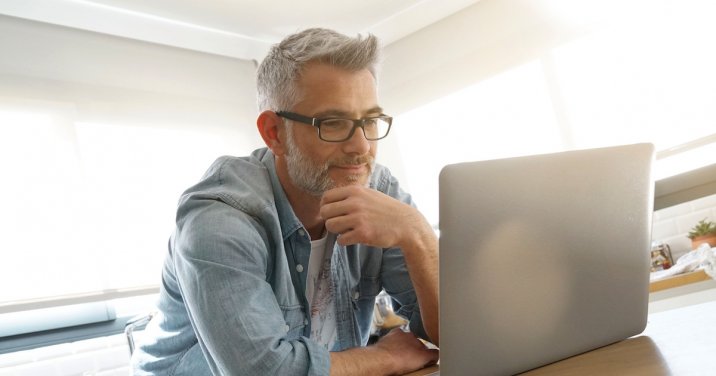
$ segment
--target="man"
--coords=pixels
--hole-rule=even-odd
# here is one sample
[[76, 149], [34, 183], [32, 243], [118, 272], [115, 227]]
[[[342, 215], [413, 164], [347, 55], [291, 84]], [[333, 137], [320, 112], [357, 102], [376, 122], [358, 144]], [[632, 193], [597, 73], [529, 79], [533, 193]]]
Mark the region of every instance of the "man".
[[[374, 36], [351, 38], [326, 29], [311, 29], [292, 35], [273, 47], [258, 69], [257, 81], [260, 112], [256, 124], [267, 147], [245, 158], [223, 157], [216, 161], [198, 184], [184, 192], [178, 207], [176, 231], [171, 238], [164, 268], [157, 316], [147, 325], [146, 339], [132, 358], [135, 374], [174, 375], [299, 375], [402, 374], [437, 361], [437, 351], [426, 348], [416, 335], [438, 344], [437, 240], [433, 230], [385, 167], [374, 164], [378, 140], [388, 134], [392, 120], [378, 105], [376, 89], [377, 41]], [[382, 288], [393, 297], [398, 313], [410, 320], [410, 333], [396, 328], [373, 345], [367, 346], [375, 298]]]

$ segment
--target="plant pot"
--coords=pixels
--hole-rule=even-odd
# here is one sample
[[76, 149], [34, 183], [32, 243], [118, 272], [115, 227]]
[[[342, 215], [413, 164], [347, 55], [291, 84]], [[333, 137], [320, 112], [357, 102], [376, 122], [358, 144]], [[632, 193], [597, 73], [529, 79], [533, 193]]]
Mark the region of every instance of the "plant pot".
[[692, 241], [692, 249], [696, 249], [700, 244], [704, 243], [708, 243], [710, 247], [716, 247], [716, 234], [708, 234], [710, 235], [705, 235], [693, 238]]

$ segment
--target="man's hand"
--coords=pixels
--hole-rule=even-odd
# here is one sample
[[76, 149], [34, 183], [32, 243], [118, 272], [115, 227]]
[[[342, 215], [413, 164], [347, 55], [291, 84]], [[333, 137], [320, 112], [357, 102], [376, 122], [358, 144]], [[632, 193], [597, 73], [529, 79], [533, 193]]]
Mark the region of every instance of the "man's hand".
[[374, 346], [383, 350], [392, 356], [396, 365], [398, 374], [402, 374], [434, 364], [439, 360], [439, 350], [427, 348], [415, 335], [409, 332], [405, 332], [399, 328], [395, 328], [386, 335], [381, 338]]
[[362, 186], [352, 185], [332, 189], [324, 193], [321, 202], [320, 214], [325, 221], [326, 230], [338, 234], [338, 243], [342, 245], [363, 244], [384, 248], [396, 247], [409, 248], [416, 235], [426, 231], [433, 231], [422, 215], [414, 208], [378, 191]]
[[343, 352], [331, 352], [331, 375], [399, 375], [414, 371], [436, 363], [439, 358], [439, 351], [435, 349], [429, 349], [418, 339], [412, 333], [404, 332], [397, 327], [380, 339], [375, 345], [363, 348], [350, 349]]

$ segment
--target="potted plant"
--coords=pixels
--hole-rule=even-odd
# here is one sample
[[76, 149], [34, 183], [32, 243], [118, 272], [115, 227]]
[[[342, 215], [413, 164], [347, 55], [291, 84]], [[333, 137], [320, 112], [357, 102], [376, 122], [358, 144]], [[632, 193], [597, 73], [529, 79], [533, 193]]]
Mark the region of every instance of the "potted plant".
[[704, 219], [698, 222], [690, 231], [687, 236], [691, 239], [692, 243], [692, 249], [696, 249], [701, 243], [708, 243], [712, 247], [716, 247], [716, 223], [711, 221], [707, 221], [705, 217]]

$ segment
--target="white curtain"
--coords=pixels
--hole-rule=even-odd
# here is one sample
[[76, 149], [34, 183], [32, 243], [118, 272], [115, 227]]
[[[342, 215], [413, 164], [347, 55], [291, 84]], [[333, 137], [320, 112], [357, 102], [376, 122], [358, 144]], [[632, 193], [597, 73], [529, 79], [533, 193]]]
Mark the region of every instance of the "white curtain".
[[0, 212], [0, 287], [0, 307], [40, 299], [157, 285], [173, 224], [176, 203], [182, 191], [195, 183], [213, 160], [222, 154], [245, 155], [262, 144], [255, 129], [254, 63], [13, 18], [0, 15], [0, 163], [2, 208]]

